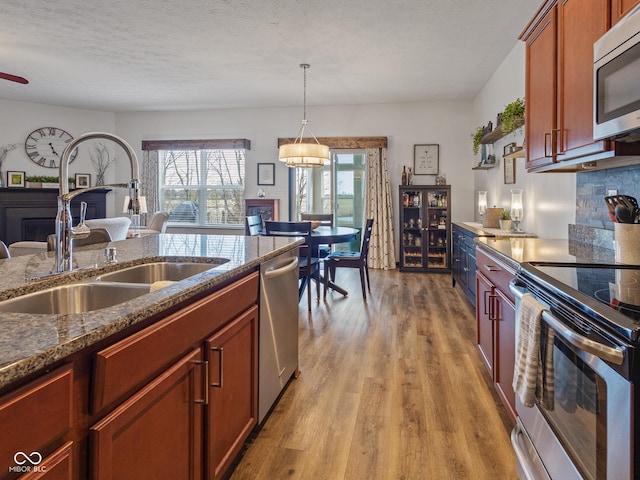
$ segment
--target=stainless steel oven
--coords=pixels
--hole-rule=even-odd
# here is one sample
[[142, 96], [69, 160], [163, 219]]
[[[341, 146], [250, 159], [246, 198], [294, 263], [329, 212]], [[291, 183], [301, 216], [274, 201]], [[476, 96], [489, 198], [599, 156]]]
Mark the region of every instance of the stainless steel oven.
[[[638, 440], [638, 401], [633, 390], [640, 377], [637, 362], [640, 309], [627, 301], [621, 301], [622, 291], [626, 300], [632, 299], [640, 291], [640, 268], [619, 265], [536, 264], [524, 263], [510, 287], [517, 299], [528, 292], [544, 306], [540, 336], [553, 335], [553, 371], [548, 373], [553, 377], [553, 401], [545, 403], [537, 400], [532, 408], [527, 408], [517, 399], [516, 406], [518, 421], [512, 433], [512, 443], [516, 452], [519, 477], [529, 479], [623, 479], [640, 478], [639, 461], [634, 453], [634, 445]], [[639, 290], [629, 294], [629, 288]]]

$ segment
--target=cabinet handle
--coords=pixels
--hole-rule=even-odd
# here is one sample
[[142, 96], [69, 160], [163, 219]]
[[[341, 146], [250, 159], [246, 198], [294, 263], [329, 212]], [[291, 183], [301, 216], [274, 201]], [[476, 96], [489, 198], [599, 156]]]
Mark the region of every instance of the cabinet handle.
[[487, 296], [489, 295], [490, 297], [491, 291], [489, 290], [485, 290], [484, 293], [484, 313], [485, 315], [489, 315], [489, 319], [491, 320], [491, 310], [490, 308], [488, 313], [487, 309], [487, 306], [490, 302], [487, 301]]
[[485, 270], [489, 271], [487, 272], [492, 272], [501, 271], [501, 268], [491, 265], [484, 264], [483, 267], [484, 265]]
[[211, 347], [211, 350], [219, 352], [219, 371], [218, 373], [219, 383], [211, 383], [209, 384], [213, 387], [223, 388], [223, 347]]
[[498, 320], [496, 304], [497, 295], [493, 294], [489, 294], [489, 306], [490, 304], [489, 313], [489, 320], [493, 321], [497, 321]]
[[195, 403], [207, 405], [209, 404], [209, 365], [207, 361], [194, 361], [194, 363], [199, 365], [203, 365], [203, 385], [204, 389], [203, 393], [204, 397], [203, 399], [198, 399], [194, 400]]

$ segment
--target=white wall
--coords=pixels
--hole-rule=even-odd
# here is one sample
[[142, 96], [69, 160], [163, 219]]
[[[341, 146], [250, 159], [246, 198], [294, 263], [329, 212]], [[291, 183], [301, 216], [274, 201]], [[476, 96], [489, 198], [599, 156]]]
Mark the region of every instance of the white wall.
[[[576, 173], [526, 173], [524, 159], [516, 159], [516, 184], [504, 185], [502, 152], [505, 145], [514, 141], [521, 146], [524, 139], [524, 128], [512, 133], [495, 143], [494, 150], [498, 164], [495, 169], [474, 171], [475, 199], [477, 203], [477, 191], [487, 190], [488, 206], [495, 206], [510, 209], [510, 188], [522, 188], [525, 207], [525, 217], [522, 224], [523, 228], [543, 238], [553, 238], [566, 239], [568, 235], [568, 224], [575, 224], [576, 196]], [[473, 126], [470, 131], [481, 125], [485, 125], [490, 121], [496, 124], [496, 115], [503, 110], [505, 105], [517, 99], [525, 97], [525, 46], [523, 42], [519, 42], [473, 102]], [[477, 221], [481, 221], [476, 209], [475, 216]], [[477, 164], [480, 160], [478, 155], [473, 162]]]

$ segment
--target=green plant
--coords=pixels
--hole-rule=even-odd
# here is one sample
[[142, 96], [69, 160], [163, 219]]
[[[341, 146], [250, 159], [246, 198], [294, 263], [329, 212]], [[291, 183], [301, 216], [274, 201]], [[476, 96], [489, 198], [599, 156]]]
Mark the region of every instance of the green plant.
[[500, 219], [503, 220], [511, 220], [510, 211], [506, 210], [503, 210], [500, 215]]
[[525, 103], [524, 99], [518, 99], [506, 105], [501, 117], [502, 121], [502, 132], [505, 134], [509, 133], [518, 128], [524, 123], [525, 113]]
[[[53, 183], [58, 183], [59, 181], [59, 177], [57, 176], [45, 176], [41, 175], [39, 176], [28, 176], [26, 177], [26, 181], [30, 182]], [[68, 182], [71, 183], [75, 183], [75, 178], [73, 177], [69, 177]]]
[[483, 127], [478, 127], [475, 132], [472, 136], [473, 142], [473, 153], [476, 154], [478, 153], [481, 140], [481, 139], [483, 135]]

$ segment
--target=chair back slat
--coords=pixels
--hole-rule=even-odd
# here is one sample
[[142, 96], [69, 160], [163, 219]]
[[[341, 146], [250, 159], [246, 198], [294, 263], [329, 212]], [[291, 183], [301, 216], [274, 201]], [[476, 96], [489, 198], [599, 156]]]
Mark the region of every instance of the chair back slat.
[[328, 226], [334, 226], [334, 214], [327, 214], [305, 213], [301, 213], [301, 221], [317, 221], [321, 222], [321, 225]]
[[372, 228], [374, 220], [373, 218], [369, 218], [366, 222], [365, 226], [363, 230], [363, 239], [361, 249], [361, 259], [366, 260], [368, 257], [369, 248], [372, 232]]

